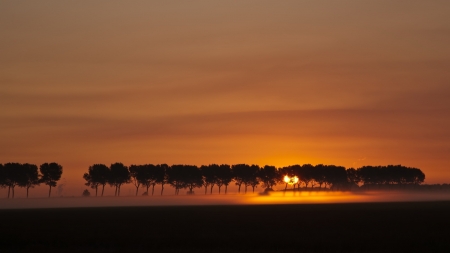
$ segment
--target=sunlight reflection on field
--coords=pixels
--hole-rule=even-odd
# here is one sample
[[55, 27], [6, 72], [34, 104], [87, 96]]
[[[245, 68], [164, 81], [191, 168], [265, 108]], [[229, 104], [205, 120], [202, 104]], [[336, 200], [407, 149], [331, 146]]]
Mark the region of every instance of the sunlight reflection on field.
[[302, 191], [298, 192], [289, 191], [285, 192], [273, 192], [267, 195], [261, 194], [253, 194], [249, 193], [245, 194], [209, 195], [182, 195], [123, 197], [69, 197], [47, 198], [34, 198], [26, 199], [22, 198], [12, 199], [0, 199], [0, 209], [29, 208], [59, 208], [82, 207], [132, 206], [162, 206], [185, 205], [234, 205], [257, 204], [316, 204], [339, 203], [378, 202], [424, 201], [429, 201], [450, 200], [450, 192], [397, 192], [393, 191], [387, 192], [343, 192], [321, 191]]

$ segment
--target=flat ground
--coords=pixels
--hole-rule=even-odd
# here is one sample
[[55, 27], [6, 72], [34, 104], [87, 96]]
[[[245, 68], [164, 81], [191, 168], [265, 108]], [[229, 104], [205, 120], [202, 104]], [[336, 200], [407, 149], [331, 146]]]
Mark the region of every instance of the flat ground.
[[247, 252], [251, 251], [258, 252], [450, 252], [450, 201], [436, 202], [377, 203], [278, 205], [174, 206], [77, 208], [0, 210], [0, 252]]

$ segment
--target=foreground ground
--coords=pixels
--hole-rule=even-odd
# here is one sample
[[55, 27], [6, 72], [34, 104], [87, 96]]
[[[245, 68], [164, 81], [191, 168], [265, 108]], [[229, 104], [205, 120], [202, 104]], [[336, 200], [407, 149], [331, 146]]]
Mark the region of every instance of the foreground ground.
[[450, 252], [450, 201], [440, 202], [370, 203], [303, 205], [243, 205], [213, 206], [125, 207], [34, 209], [0, 210], [1, 223], [0, 230], [0, 252], [247, 252], [251, 251], [260, 252]]

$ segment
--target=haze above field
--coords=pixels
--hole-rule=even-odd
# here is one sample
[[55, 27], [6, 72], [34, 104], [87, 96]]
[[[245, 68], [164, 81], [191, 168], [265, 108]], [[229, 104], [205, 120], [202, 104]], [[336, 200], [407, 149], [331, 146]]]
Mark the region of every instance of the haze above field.
[[70, 193], [79, 196], [83, 187], [82, 175], [91, 164], [122, 162], [127, 165], [150, 163], [184, 164], [241, 163], [282, 166], [291, 164], [320, 163], [347, 166], [400, 164], [420, 168], [426, 175], [426, 183], [450, 182], [450, 71], [450, 3], [446, 1], [329, 1], [125, 1], [66, 2], [58, 1], [0, 1], [0, 141], [0, 163], [14, 162], [38, 164], [55, 161], [64, 166], [63, 182]]
[[184, 206], [233, 205], [274, 205], [297, 204], [331, 204], [354, 203], [395, 202], [415, 202], [438, 201], [450, 201], [450, 194], [448, 191], [442, 192], [410, 191], [366, 192], [326, 192], [322, 191], [300, 192], [289, 192], [274, 192], [267, 195], [263, 195], [256, 193], [238, 194], [234, 193], [225, 195], [204, 195], [200, 194], [187, 196], [185, 195], [148, 196], [108, 197], [70, 197], [48, 198], [14, 199], [0, 199], [0, 209], [48, 208], [100, 207], [129, 206]]

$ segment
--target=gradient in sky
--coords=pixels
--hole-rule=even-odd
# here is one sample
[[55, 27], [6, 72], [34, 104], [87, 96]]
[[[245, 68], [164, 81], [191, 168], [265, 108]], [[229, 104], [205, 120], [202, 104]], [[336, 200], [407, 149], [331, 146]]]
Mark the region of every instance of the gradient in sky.
[[0, 1], [0, 163], [15, 162], [41, 163], [54, 161], [64, 165], [64, 177], [72, 187], [83, 187], [82, 175], [91, 164], [121, 162], [125, 164], [162, 163], [175, 164], [252, 163], [282, 166], [291, 164], [320, 163], [347, 166], [400, 164], [422, 169], [427, 176], [426, 183], [450, 183], [450, 1], [440, 1], [337, 1], [331, 0], [313, 1], [54, 1]]

